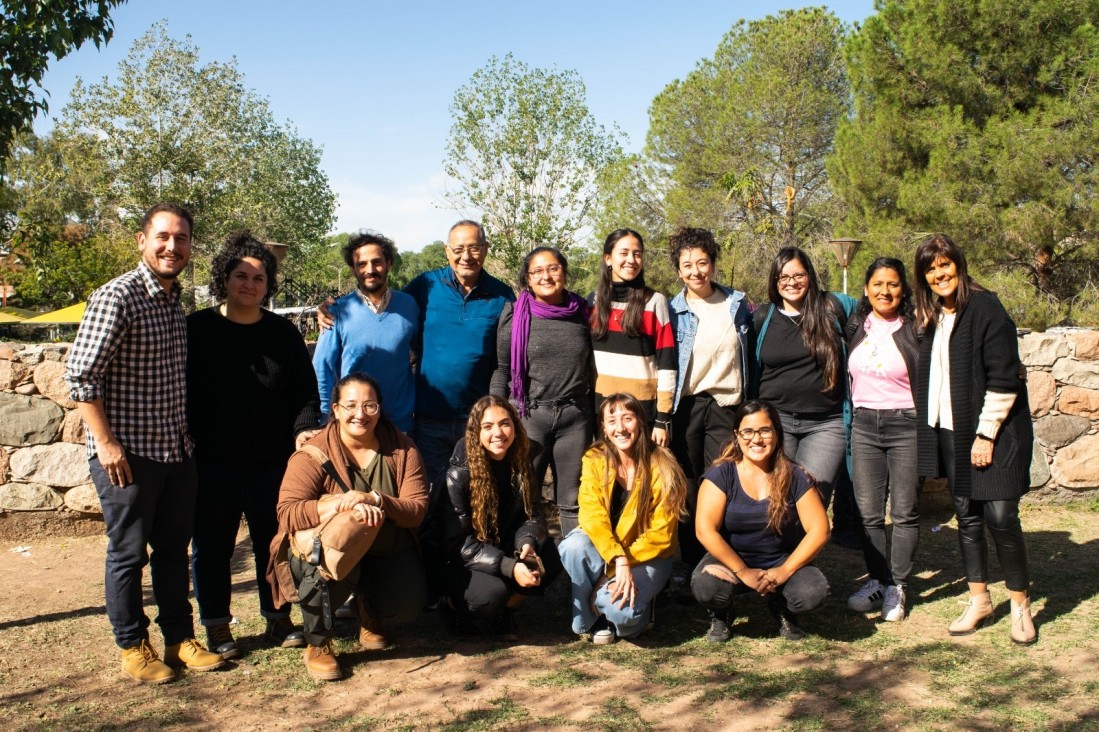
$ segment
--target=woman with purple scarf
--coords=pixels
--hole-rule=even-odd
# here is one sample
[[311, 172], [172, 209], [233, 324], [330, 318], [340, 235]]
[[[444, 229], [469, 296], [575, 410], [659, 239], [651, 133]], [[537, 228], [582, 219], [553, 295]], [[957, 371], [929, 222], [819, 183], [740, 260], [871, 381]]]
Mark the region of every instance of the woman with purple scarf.
[[498, 366], [491, 383], [491, 394], [509, 398], [515, 405], [529, 438], [542, 448], [532, 460], [536, 485], [541, 485], [548, 467], [552, 465], [555, 485], [555, 500], [560, 517], [562, 537], [577, 526], [579, 478], [581, 459], [592, 439], [594, 422], [591, 387], [594, 382], [593, 358], [586, 300], [566, 289], [568, 270], [567, 258], [556, 248], [541, 246], [531, 251], [520, 265], [518, 280], [522, 290], [514, 304], [505, 305], [499, 320], [497, 343]]

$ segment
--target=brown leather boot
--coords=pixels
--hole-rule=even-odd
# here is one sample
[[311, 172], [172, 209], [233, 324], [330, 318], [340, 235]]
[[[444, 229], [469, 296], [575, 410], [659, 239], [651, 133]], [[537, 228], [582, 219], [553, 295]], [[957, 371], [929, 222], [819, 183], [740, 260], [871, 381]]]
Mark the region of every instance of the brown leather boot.
[[381, 650], [389, 646], [388, 641], [383, 634], [380, 622], [370, 609], [362, 597], [357, 596], [356, 601], [358, 609], [360, 623], [359, 640], [361, 647], [365, 650]]
[[311, 678], [321, 681], [329, 681], [342, 679], [343, 674], [338, 662], [331, 649], [330, 641], [326, 641], [322, 646], [307, 645], [304, 655], [304, 660], [307, 672]]
[[979, 595], [970, 595], [964, 613], [951, 623], [948, 629], [949, 636], [962, 636], [972, 634], [979, 628], [989, 626], [993, 621], [993, 608], [990, 594], [987, 590]]
[[1030, 601], [1029, 597], [1021, 604], [1012, 599], [1010, 603], [1011, 611], [1011, 628], [1010, 633], [1012, 641], [1019, 645], [1030, 645], [1036, 643], [1037, 635], [1030, 611]]

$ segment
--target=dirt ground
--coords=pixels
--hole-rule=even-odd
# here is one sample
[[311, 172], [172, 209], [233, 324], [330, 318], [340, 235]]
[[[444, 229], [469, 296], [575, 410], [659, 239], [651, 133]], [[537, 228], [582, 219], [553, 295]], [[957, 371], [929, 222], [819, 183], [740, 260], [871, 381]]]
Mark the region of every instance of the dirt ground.
[[[1037, 646], [1020, 650], [1007, 642], [1006, 593], [995, 584], [998, 623], [972, 636], [953, 640], [944, 631], [965, 589], [953, 561], [954, 531], [926, 521], [911, 618], [900, 624], [849, 613], [843, 604], [863, 571], [860, 553], [829, 546], [820, 561], [834, 588], [828, 610], [803, 623], [815, 636], [799, 645], [778, 640], [761, 602], [749, 605], [727, 645], [708, 644], [699, 639], [707, 624], [705, 613], [666, 594], [658, 608], [656, 628], [639, 642], [596, 648], [568, 634], [567, 577], [562, 577], [547, 598], [531, 601], [521, 614], [522, 640], [512, 645], [450, 640], [437, 613], [426, 613], [416, 624], [393, 632], [395, 646], [383, 652], [362, 652], [351, 639], [339, 643], [346, 680], [325, 686], [306, 678], [298, 650], [265, 647], [243, 531], [234, 565], [234, 630], [245, 654], [225, 670], [203, 674], [185, 672], [177, 683], [147, 688], [123, 679], [105, 612], [102, 585], [104, 536], [5, 541], [0, 549], [0, 642], [0, 726], [4, 729], [534, 729], [977, 729], [1028, 728], [1099, 729], [1099, 513], [1034, 508], [1025, 517], [1035, 569], [1035, 604], [1042, 639]], [[146, 575], [147, 612], [155, 618]], [[356, 628], [345, 622], [340, 631], [350, 637]], [[153, 646], [162, 645], [154, 623]]]

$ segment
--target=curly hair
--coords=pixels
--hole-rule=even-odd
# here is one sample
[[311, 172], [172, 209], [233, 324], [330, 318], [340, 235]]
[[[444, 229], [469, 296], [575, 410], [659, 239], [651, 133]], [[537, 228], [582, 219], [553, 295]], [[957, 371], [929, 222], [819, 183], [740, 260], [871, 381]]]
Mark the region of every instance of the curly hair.
[[[612, 269], [608, 266], [602, 266], [600, 280], [596, 289], [594, 307], [592, 311], [592, 320], [591, 335], [594, 340], [602, 340], [606, 337], [612, 308], [613, 278]], [[645, 305], [655, 292], [649, 286], [630, 288], [626, 307], [621, 322], [623, 332], [628, 336], [635, 337], [642, 335], [643, 316]], [[617, 242], [626, 237], [632, 237], [636, 239], [643, 253], [644, 243], [642, 236], [636, 231], [625, 227], [614, 231], [605, 239], [602, 255], [607, 256], [612, 253]]]
[[396, 257], [396, 247], [393, 241], [378, 232], [367, 230], [360, 230], [358, 233], [350, 236], [347, 243], [342, 247], [341, 252], [344, 260], [348, 267], [354, 269], [354, 254], [359, 248], [369, 245], [376, 245], [381, 248], [383, 256], [388, 264], [392, 265]]
[[[686, 518], [686, 477], [678, 462], [669, 450], [656, 444], [652, 438], [641, 403], [630, 393], [616, 393], [606, 397], [601, 405], [599, 424], [602, 432], [607, 414], [616, 407], [632, 413], [636, 417], [638, 434], [630, 455], [636, 467], [640, 484], [637, 497], [637, 506], [646, 507], [652, 505], [652, 469], [656, 470], [662, 478], [666, 502], [671, 513], [682, 518]], [[622, 457], [618, 449], [605, 433], [588, 449], [603, 455], [605, 462], [604, 486], [612, 486], [622, 462]], [[638, 511], [638, 529], [643, 533], [650, 525], [652, 511]], [[611, 491], [607, 491], [607, 508], [610, 512]]]
[[[498, 517], [499, 491], [510, 490], [521, 498], [526, 516], [530, 519], [534, 518], [536, 506], [534, 481], [530, 463], [530, 441], [515, 409], [507, 400], [495, 395], [488, 395], [478, 400], [471, 410], [466, 429], [465, 442], [470, 478], [470, 504], [472, 515], [472, 523], [478, 542], [500, 544]], [[494, 407], [505, 410], [512, 422], [516, 435], [504, 456], [511, 478], [509, 486], [496, 486], [487, 453], [480, 440], [481, 423], [486, 411]]]
[[211, 263], [211, 273], [210, 292], [216, 301], [224, 302], [228, 296], [227, 284], [230, 275], [241, 263], [244, 258], [255, 258], [261, 262], [267, 275], [267, 289], [263, 299], [267, 301], [274, 295], [277, 289], [276, 279], [278, 266], [275, 256], [267, 246], [253, 235], [248, 229], [234, 231], [226, 239], [220, 251], [216, 254]]
[[734, 434], [714, 464], [716, 465], [728, 462], [740, 463], [744, 457], [739, 441], [738, 431], [743, 420], [750, 415], [761, 412], [766, 413], [775, 431], [774, 445], [768, 474], [769, 502], [767, 527], [781, 535], [781, 527], [786, 520], [790, 512], [788, 501], [793, 474], [793, 464], [784, 451], [784, 436], [778, 411], [771, 403], [764, 400], [750, 400], [739, 407], [734, 416]]
[[669, 241], [669, 256], [674, 270], [679, 271], [679, 260], [683, 251], [694, 249], [701, 249], [708, 257], [712, 266], [716, 265], [719, 253], [715, 238], [711, 230], [692, 227], [680, 227], [672, 235]]

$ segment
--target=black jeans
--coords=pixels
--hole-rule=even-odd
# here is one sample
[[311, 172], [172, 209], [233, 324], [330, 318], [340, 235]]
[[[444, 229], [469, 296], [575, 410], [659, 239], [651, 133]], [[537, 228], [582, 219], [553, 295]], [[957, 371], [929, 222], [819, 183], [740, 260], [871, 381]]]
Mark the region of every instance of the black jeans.
[[594, 418], [586, 396], [582, 402], [532, 402], [529, 415], [522, 421], [529, 438], [540, 445], [542, 449], [532, 462], [536, 484], [540, 491], [548, 467], [552, 464], [555, 486], [555, 502], [559, 513], [562, 538], [578, 525], [578, 502], [581, 462], [584, 453], [592, 441]]
[[544, 594], [545, 590], [562, 571], [562, 564], [554, 541], [548, 535], [539, 541], [535, 549], [544, 566], [545, 572], [538, 587], [525, 588], [518, 585], [513, 578], [500, 576], [469, 569], [456, 560], [449, 562], [446, 569], [448, 592], [454, 607], [476, 617], [488, 619], [498, 617], [505, 609], [509, 598], [516, 594], [531, 596]]
[[411, 547], [385, 556], [374, 556], [368, 553], [348, 576], [341, 580], [324, 582], [320, 578], [318, 568], [292, 554], [289, 559], [290, 569], [302, 597], [301, 607], [305, 639], [310, 645], [321, 646], [332, 636], [331, 613], [345, 602], [353, 592], [364, 600], [375, 617], [384, 623], [404, 623], [414, 620], [427, 600], [427, 585], [421, 560], [417, 548]]
[[[1029, 587], [1029, 565], [1026, 545], [1019, 516], [1019, 499], [999, 500], [975, 500], [968, 497], [952, 495], [957, 518], [959, 542], [967, 583], [988, 583], [988, 548], [985, 532], [986, 525], [995, 546], [1008, 591], [1027, 591]], [[940, 465], [952, 488], [954, 484], [954, 432], [939, 428], [938, 435]]]
[[242, 513], [246, 519], [251, 539], [261, 615], [268, 619], [289, 617], [290, 607], [275, 608], [266, 574], [270, 553], [270, 544], [278, 529], [276, 506], [286, 462], [250, 466], [236, 466], [200, 461], [198, 465], [199, 482], [192, 551], [192, 565], [195, 595], [199, 608], [200, 623], [204, 626], [227, 624], [231, 621], [231, 563]]
[[[776, 593], [785, 603], [786, 609], [795, 614], [802, 614], [815, 611], [823, 607], [829, 596], [830, 590], [827, 580], [819, 568], [807, 564], [795, 572], [785, 584], [776, 589]], [[703, 570], [708, 566], [720, 562], [707, 552], [694, 570], [691, 580], [691, 589], [699, 604], [718, 613], [730, 610], [735, 596], [756, 591], [742, 583], [732, 583]]]
[[688, 516], [679, 522], [678, 535], [682, 562], [693, 568], [702, 558], [706, 551], [696, 538], [694, 522], [699, 484], [704, 473], [720, 454], [723, 446], [732, 436], [734, 424], [733, 418], [736, 407], [722, 407], [707, 392], [696, 395], [682, 395], [673, 418], [671, 449], [687, 478], [687, 495], [686, 504]]
[[99, 497], [109, 541], [106, 553], [104, 586], [107, 612], [119, 648], [133, 647], [148, 638], [149, 619], [143, 609], [142, 572], [146, 564], [150, 565], [152, 588], [160, 612], [156, 618], [166, 645], [174, 645], [194, 636], [193, 615], [189, 597], [188, 546], [191, 539], [195, 508], [196, 472], [193, 460], [189, 456], [177, 463], [166, 463], [142, 458], [126, 450], [126, 458], [133, 474], [133, 482], [122, 488], [112, 485], [97, 456], [89, 461], [90, 472]]

